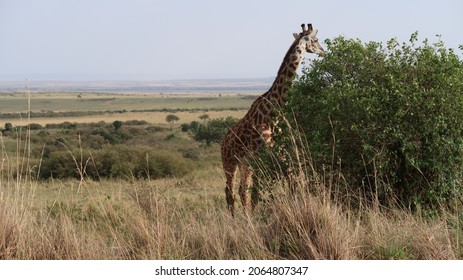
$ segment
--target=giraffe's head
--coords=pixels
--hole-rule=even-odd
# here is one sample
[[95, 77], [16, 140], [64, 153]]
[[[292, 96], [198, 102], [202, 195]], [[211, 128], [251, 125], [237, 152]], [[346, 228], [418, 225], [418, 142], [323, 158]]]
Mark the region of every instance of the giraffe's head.
[[299, 40], [299, 43], [302, 44], [307, 52], [316, 54], [322, 56], [324, 56], [325, 53], [319, 42], [317, 37], [316, 37], [318, 30], [312, 28], [312, 24], [308, 24], [307, 29], [305, 24], [301, 24], [302, 29], [302, 33], [295, 33], [293, 34], [296, 40]]

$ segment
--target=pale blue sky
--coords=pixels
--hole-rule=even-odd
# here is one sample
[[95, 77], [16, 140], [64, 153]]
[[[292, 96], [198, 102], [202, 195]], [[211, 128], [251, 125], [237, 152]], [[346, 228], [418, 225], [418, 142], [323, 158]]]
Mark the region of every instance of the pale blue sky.
[[383, 1], [352, 0], [348, 1], [322, 0], [269, 0], [263, 1], [241, 0], [216, 1], [210, 0], [151, 0], [0, 0], [0, 80], [155, 80], [178, 79], [241, 78], [258, 78], [274, 76], [288, 47], [292, 41], [292, 32], [299, 32], [301, 23], [310, 22], [319, 29], [318, 38], [322, 40], [340, 35], [365, 41], [386, 41], [392, 37], [407, 41], [413, 31], [419, 31], [420, 37], [435, 41], [435, 34], [441, 34], [446, 46], [457, 49], [463, 42], [463, 0], [418, 1], [393, 0]]

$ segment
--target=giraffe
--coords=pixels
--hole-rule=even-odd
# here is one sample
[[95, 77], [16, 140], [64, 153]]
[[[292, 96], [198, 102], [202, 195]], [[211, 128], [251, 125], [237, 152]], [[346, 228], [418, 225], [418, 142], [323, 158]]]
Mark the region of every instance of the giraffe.
[[[244, 211], [246, 211], [247, 203], [247, 194], [253, 172], [250, 166], [247, 162], [263, 145], [272, 146], [272, 125], [274, 124], [276, 116], [274, 109], [283, 103], [285, 96], [291, 87], [294, 79], [296, 75], [296, 71], [306, 52], [317, 54], [323, 57], [324, 51], [316, 38], [317, 30], [313, 29], [311, 24], [306, 25], [302, 24], [302, 32], [293, 34], [294, 40], [286, 54], [278, 71], [277, 76], [269, 90], [260, 96], [254, 101], [246, 115], [237, 123], [229, 128], [222, 142], [221, 151], [222, 163], [226, 178], [226, 186], [225, 191], [228, 208], [234, 217], [234, 204], [235, 200], [234, 187], [236, 174], [238, 168], [240, 173], [239, 194]], [[252, 205], [254, 208], [256, 201], [253, 197]]]

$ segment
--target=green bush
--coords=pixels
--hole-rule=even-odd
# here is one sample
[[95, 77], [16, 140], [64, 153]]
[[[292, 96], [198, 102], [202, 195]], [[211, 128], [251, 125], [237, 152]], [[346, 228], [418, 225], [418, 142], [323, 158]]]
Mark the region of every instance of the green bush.
[[153, 179], [169, 177], [181, 177], [187, 174], [191, 170], [192, 166], [189, 161], [185, 159], [179, 154], [173, 152], [167, 151], [156, 151], [150, 150], [145, 153], [145, 157], [140, 157], [138, 163], [137, 168], [135, 173], [137, 174], [139, 178], [149, 178]]
[[153, 125], [146, 128], [146, 130], [150, 133], [162, 132], [167, 130], [168, 129], [162, 126], [159, 126]]
[[5, 123], [4, 127], [4, 131], [12, 131], [13, 129], [13, 125], [10, 123]]
[[43, 126], [39, 124], [35, 123], [32, 123], [28, 125], [28, 129], [33, 130], [39, 130], [43, 128]]
[[53, 151], [48, 157], [43, 159], [40, 170], [39, 174], [40, 178], [54, 178], [58, 179], [71, 178], [80, 178], [78, 170], [74, 162], [70, 153], [66, 151]]
[[123, 122], [124, 125], [129, 126], [141, 126], [150, 124], [146, 121], [142, 120], [131, 120]]
[[121, 129], [122, 125], [123, 127], [123, 122], [118, 120], [117, 120], [113, 122], [112, 125], [116, 131], [120, 129]]
[[135, 169], [135, 164], [132, 162], [113, 162], [115, 163], [111, 164], [110, 171], [110, 178], [127, 179], [133, 178], [134, 176], [133, 172]]
[[76, 159], [77, 163], [86, 177], [94, 179], [110, 178], [129, 179], [133, 178], [138, 179], [154, 179], [170, 177], [181, 177], [185, 175], [193, 169], [191, 161], [183, 157], [180, 153], [169, 151], [155, 150], [145, 147], [132, 147], [124, 145], [117, 145], [103, 148], [97, 151], [91, 152], [75, 150], [71, 152], [58, 150], [49, 152], [43, 159], [40, 173], [40, 177], [45, 179], [50, 177], [62, 179], [67, 178], [80, 178], [80, 173], [72, 156]]
[[190, 125], [190, 129], [192, 130], [193, 138], [198, 141], [205, 141], [208, 146], [213, 142], [220, 142], [228, 130], [228, 128], [237, 122], [237, 119], [232, 117], [223, 118], [211, 119], [208, 122], [200, 124], [196, 122], [192, 122]]
[[[393, 39], [388, 42], [386, 47], [376, 42], [365, 43], [340, 37], [333, 40], [326, 40], [327, 52], [325, 58], [316, 60], [303, 70], [303, 74], [290, 95], [286, 109], [290, 120], [298, 120], [291, 125], [299, 127], [307, 141], [315, 166], [320, 170], [327, 167], [339, 171], [352, 186], [361, 186], [374, 190], [383, 201], [393, 198], [408, 206], [426, 205], [430, 207], [446, 204], [451, 197], [461, 194], [461, 187], [463, 147], [463, 61], [452, 49], [447, 49], [441, 41], [431, 44], [426, 40], [420, 44], [415, 33], [407, 43], [400, 43]], [[285, 142], [283, 136], [280, 145]]]
[[133, 136], [125, 131], [125, 130], [121, 129], [122, 125], [122, 123], [121, 122], [119, 127], [119, 123], [117, 123], [116, 126], [112, 127], [104, 128], [98, 128], [92, 131], [93, 136], [94, 135], [98, 135], [102, 137], [112, 145], [121, 144], [128, 140], [132, 138]]
[[181, 131], [184, 132], [188, 132], [189, 129], [190, 131], [190, 124], [184, 123], [182, 124], [181, 125]]

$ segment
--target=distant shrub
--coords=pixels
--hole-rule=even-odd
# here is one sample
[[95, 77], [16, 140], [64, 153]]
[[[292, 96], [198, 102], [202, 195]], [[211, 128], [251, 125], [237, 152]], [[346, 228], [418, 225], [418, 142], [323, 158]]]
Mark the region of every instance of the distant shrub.
[[145, 135], [146, 133], [145, 129], [141, 127], [135, 126], [134, 126], [126, 129], [128, 134], [132, 137], [141, 135]]
[[39, 124], [35, 123], [32, 123], [28, 125], [28, 128], [31, 130], [39, 130], [43, 128], [43, 126]]
[[168, 141], [172, 140], [176, 138], [175, 134], [168, 134], [165, 138], [166, 141]]
[[193, 132], [197, 132], [198, 128], [200, 124], [198, 121], [192, 121], [189, 126], [191, 131]]
[[144, 158], [140, 158], [136, 169], [136, 173], [139, 178], [148, 178], [154, 179], [168, 177], [181, 177], [185, 175], [190, 171], [192, 167], [190, 163], [184, 159], [180, 154], [167, 151], [150, 151], [146, 153]]
[[48, 152], [46, 157], [43, 158], [42, 167], [40, 171], [40, 177], [45, 179], [50, 177], [62, 179], [67, 178], [80, 178], [80, 174], [72, 157], [72, 155], [79, 161], [78, 165], [83, 167], [85, 176], [95, 179], [110, 178], [119, 178], [126, 179], [130, 178], [143, 179], [155, 179], [169, 177], [180, 177], [185, 175], [193, 169], [190, 161], [177, 152], [153, 150], [149, 148], [120, 145], [109, 147], [105, 147], [91, 154], [85, 150], [81, 156], [79, 149], [71, 152], [56, 150]]
[[204, 115], [200, 115], [198, 118], [203, 121], [206, 121], [210, 119], [209, 115], [207, 114], [202, 114]]
[[183, 157], [189, 159], [194, 160], [198, 160], [199, 158], [200, 153], [199, 152], [197, 149], [184, 149], [186, 150], [181, 150]]
[[162, 126], [158, 126], [152, 125], [154, 126], [150, 126], [146, 128], [147, 131], [152, 133], [153, 132], [160, 132], [165, 131], [168, 129]]
[[184, 123], [182, 124], [181, 125], [181, 131], [184, 132], [188, 132], [190, 129], [190, 124]]
[[117, 130], [114, 126], [114, 128], [98, 128], [93, 130], [92, 134], [95, 135], [100, 135], [112, 145], [121, 144], [131, 138], [133, 136], [122, 129], [118, 128]]
[[124, 125], [129, 126], [137, 126], [148, 125], [149, 123], [143, 120], [131, 120], [123, 122]]
[[5, 123], [4, 128], [5, 131], [12, 131], [13, 129], [13, 125], [10, 123]]
[[48, 157], [43, 159], [40, 170], [39, 174], [40, 178], [54, 178], [58, 179], [71, 178], [80, 178], [78, 170], [74, 162], [70, 153], [66, 151], [55, 151], [49, 154]]
[[47, 129], [75, 129], [77, 127], [77, 123], [65, 122], [58, 124], [46, 124], [45, 127]]
[[232, 117], [228, 117], [226, 118], [211, 119], [206, 123], [199, 124], [195, 130], [192, 129], [193, 138], [198, 141], [205, 141], [208, 146], [213, 142], [220, 142], [228, 130], [228, 128], [237, 122], [237, 119]]
[[110, 178], [124, 179], [128, 179], [133, 178], [134, 174], [133, 173], [135, 169], [135, 164], [131, 162], [116, 162], [111, 165], [110, 172]]
[[37, 136], [42, 137], [40, 138], [47, 139], [50, 135], [50, 133], [49, 132], [45, 130], [41, 130], [41, 131], [37, 133]]
[[122, 128], [123, 124], [123, 122], [118, 120], [117, 120], [113, 122], [112, 125], [116, 131], [117, 130], [118, 130]]
[[89, 147], [93, 149], [100, 149], [104, 146], [103, 145], [107, 143], [106, 139], [102, 136], [93, 134], [94, 135], [88, 135], [85, 139], [84, 143]]

